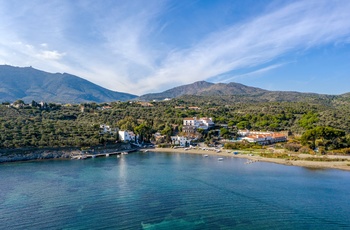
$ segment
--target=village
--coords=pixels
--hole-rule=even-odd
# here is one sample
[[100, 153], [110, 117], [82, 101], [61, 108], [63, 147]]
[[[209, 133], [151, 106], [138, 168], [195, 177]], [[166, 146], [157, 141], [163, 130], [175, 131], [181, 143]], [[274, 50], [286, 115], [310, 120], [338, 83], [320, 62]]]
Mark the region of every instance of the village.
[[[247, 130], [237, 130], [236, 134], [236, 138], [227, 139], [222, 137], [221, 132], [226, 131], [227, 129], [227, 125], [217, 125], [214, 123], [212, 118], [204, 117], [199, 118], [195, 117], [183, 118], [182, 131], [174, 134], [167, 138], [167, 135], [163, 135], [159, 132], [154, 133], [151, 139], [146, 141], [141, 139], [139, 135], [130, 130], [120, 130], [117, 128], [113, 128], [108, 125], [102, 124], [100, 126], [100, 131], [101, 135], [106, 133], [118, 135], [118, 140], [122, 142], [129, 142], [140, 146], [145, 144], [160, 145], [168, 145], [165, 147], [186, 147], [200, 145], [210, 147], [215, 147], [222, 146], [226, 143], [247, 142], [262, 145], [269, 145], [281, 142], [287, 142], [287, 132], [255, 131], [246, 129]], [[209, 143], [205, 142], [203, 137], [210, 132], [212, 134], [213, 142]]]

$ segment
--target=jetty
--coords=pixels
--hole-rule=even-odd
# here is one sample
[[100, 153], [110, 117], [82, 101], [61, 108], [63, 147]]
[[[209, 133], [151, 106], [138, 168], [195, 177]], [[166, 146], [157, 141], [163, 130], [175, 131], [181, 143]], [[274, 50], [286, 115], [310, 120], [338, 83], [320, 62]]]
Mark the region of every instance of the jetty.
[[130, 152], [138, 151], [139, 149], [140, 148], [136, 148], [134, 149], [133, 149], [117, 151], [108, 152], [92, 154], [91, 153], [87, 154], [83, 153], [77, 154], [71, 156], [71, 159], [75, 159], [78, 160], [91, 158], [102, 157], [108, 157], [114, 155], [122, 155], [126, 154]]

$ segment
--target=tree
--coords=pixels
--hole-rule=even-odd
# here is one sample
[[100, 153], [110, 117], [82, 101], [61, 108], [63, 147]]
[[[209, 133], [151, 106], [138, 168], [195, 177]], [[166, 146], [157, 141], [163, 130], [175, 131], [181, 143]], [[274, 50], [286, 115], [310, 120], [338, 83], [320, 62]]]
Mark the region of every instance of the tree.
[[172, 129], [170, 126], [166, 126], [161, 132], [161, 134], [166, 136], [166, 142], [170, 142], [171, 141]]
[[237, 126], [238, 129], [250, 129], [251, 127], [251, 126], [248, 121], [242, 121], [238, 123]]
[[311, 148], [313, 149], [320, 146], [324, 146], [327, 149], [332, 148], [339, 148], [342, 144], [346, 145], [346, 141], [345, 132], [341, 130], [330, 127], [317, 126], [315, 128], [305, 131], [301, 138], [301, 141], [303, 145], [307, 145]]
[[220, 128], [220, 136], [224, 138], [229, 138], [229, 131], [225, 128]]
[[316, 122], [318, 122], [319, 121], [318, 114], [311, 112], [307, 112], [309, 113], [304, 114], [300, 120], [298, 121], [299, 125], [305, 129], [311, 129], [315, 127]]
[[150, 139], [152, 135], [152, 130], [151, 126], [145, 123], [144, 123], [140, 124], [141, 125], [135, 127], [134, 129], [135, 133], [139, 135], [139, 139], [143, 142], [143, 141], [147, 141], [147, 143]]

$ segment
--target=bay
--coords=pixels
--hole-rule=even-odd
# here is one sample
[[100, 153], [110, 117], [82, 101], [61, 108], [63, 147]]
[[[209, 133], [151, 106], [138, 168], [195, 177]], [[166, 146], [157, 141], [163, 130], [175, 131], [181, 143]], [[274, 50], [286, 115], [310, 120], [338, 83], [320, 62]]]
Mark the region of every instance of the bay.
[[298, 229], [350, 229], [350, 202], [348, 198], [350, 189], [350, 172], [327, 169], [312, 169], [261, 162], [245, 164], [245, 159], [229, 158], [219, 161], [216, 156], [205, 157], [198, 155], [171, 153], [145, 153], [137, 152], [119, 157], [113, 157], [82, 160], [58, 160], [0, 164], [0, 229]]

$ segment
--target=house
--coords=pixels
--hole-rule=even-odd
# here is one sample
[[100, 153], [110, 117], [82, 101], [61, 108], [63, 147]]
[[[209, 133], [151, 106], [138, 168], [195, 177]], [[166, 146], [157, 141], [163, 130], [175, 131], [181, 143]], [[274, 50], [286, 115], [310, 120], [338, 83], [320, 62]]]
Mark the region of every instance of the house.
[[244, 130], [240, 130], [238, 133], [241, 135], [243, 135], [245, 136], [241, 139], [252, 143], [256, 143], [264, 145], [267, 144], [272, 144], [274, 143], [287, 141], [287, 135], [284, 133], [267, 132], [255, 131]]
[[119, 140], [124, 141], [137, 141], [135, 140], [139, 137], [135, 135], [132, 131], [124, 130], [120, 130], [118, 133], [119, 137]]
[[154, 138], [156, 142], [156, 143], [160, 143], [164, 142], [165, 138], [166, 140], [166, 135], [162, 135], [162, 134], [158, 132], [154, 134], [153, 133]]
[[102, 110], [107, 110], [112, 109], [112, 106], [108, 105], [106, 105], [102, 107]]
[[183, 121], [183, 125], [186, 126], [196, 126], [196, 128], [199, 124], [199, 123], [196, 117], [192, 117], [194, 118], [184, 118]]
[[272, 142], [272, 137], [268, 135], [264, 135], [260, 134], [262, 135], [250, 135], [243, 138], [241, 139], [244, 140], [245, 140], [252, 143], [256, 143], [264, 145], [269, 144], [273, 143]]
[[117, 133], [117, 128], [112, 128], [108, 125], [102, 124], [100, 126], [100, 134], [104, 134], [109, 133], [113, 134]]
[[206, 130], [214, 126], [215, 126], [215, 124], [212, 120], [212, 118], [203, 117], [203, 118], [198, 119], [195, 117], [191, 118], [184, 118], [183, 121], [183, 132], [192, 133], [190, 132], [195, 132], [198, 128]]
[[171, 138], [172, 144], [177, 145], [183, 146], [186, 147], [184, 146], [189, 146], [191, 141], [191, 140], [186, 137], [182, 136], [171, 136]]
[[204, 118], [200, 118], [200, 122], [204, 124], [204, 126], [208, 127], [207, 128], [207, 129], [211, 127], [215, 126], [215, 124], [212, 120], [212, 118], [202, 117]]
[[107, 133], [111, 131], [111, 130], [110, 126], [103, 124], [101, 124], [100, 127], [101, 133]]

